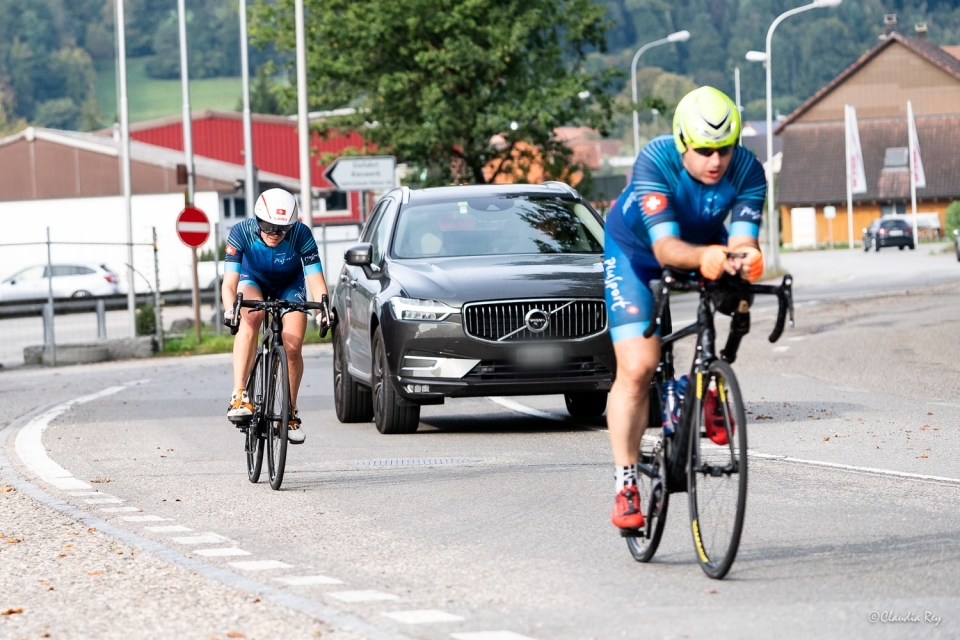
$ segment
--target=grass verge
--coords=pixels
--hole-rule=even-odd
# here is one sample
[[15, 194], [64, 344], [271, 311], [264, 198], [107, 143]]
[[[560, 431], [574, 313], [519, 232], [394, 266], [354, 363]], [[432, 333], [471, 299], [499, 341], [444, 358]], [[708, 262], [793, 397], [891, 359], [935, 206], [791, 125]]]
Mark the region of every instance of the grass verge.
[[[217, 335], [205, 326], [201, 335], [201, 343], [197, 343], [195, 333], [191, 331], [182, 336], [175, 336], [165, 339], [163, 351], [157, 356], [184, 356], [226, 353], [232, 352], [233, 348], [234, 337], [227, 332]], [[315, 325], [309, 325], [304, 341], [305, 344], [329, 343], [331, 339], [329, 332], [326, 338], [320, 339]]]

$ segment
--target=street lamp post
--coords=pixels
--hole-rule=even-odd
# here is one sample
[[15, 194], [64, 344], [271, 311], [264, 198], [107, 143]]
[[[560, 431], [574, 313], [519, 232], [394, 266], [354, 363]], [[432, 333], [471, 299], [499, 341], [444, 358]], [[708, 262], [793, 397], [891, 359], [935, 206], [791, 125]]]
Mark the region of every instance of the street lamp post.
[[686, 30], [682, 30], [671, 34], [664, 38], [644, 45], [638, 49], [633, 58], [631, 68], [632, 90], [632, 98], [634, 106], [633, 115], [634, 157], [638, 156], [640, 151], [639, 132], [638, 104], [637, 85], [636, 78], [638, 61], [643, 52], [651, 48], [665, 44], [684, 42], [690, 39], [690, 32]]
[[809, 4], [786, 11], [777, 17], [772, 23], [767, 32], [765, 52], [750, 51], [746, 55], [746, 60], [754, 62], [763, 62], [766, 70], [766, 102], [767, 170], [768, 192], [767, 196], [768, 210], [768, 239], [771, 259], [769, 267], [774, 273], [780, 270], [779, 248], [779, 222], [778, 217], [774, 215], [774, 178], [773, 155], [772, 100], [772, 75], [771, 52], [772, 37], [775, 29], [781, 22], [787, 18], [814, 8], [837, 7], [843, 0], [815, 0]]

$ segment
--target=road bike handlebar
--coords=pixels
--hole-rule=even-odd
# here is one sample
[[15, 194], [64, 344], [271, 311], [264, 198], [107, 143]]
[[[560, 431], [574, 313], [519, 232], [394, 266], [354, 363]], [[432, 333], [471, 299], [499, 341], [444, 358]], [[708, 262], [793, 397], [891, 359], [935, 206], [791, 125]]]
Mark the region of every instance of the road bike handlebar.
[[778, 313], [774, 329], [769, 338], [770, 343], [775, 343], [781, 336], [789, 314], [789, 327], [794, 327], [794, 313], [792, 291], [792, 277], [789, 273], [784, 276], [780, 285], [764, 285], [752, 284], [738, 277], [729, 277], [714, 281], [704, 279], [699, 272], [682, 272], [668, 267], [663, 272], [662, 279], [650, 281], [650, 287], [655, 299], [653, 318], [643, 334], [645, 338], [650, 338], [661, 326], [670, 291], [700, 291], [701, 295], [714, 292], [747, 293], [765, 295], [775, 295], [778, 300]]
[[[298, 302], [286, 300], [243, 300], [243, 294], [238, 291], [233, 308], [233, 317], [231, 322], [226, 325], [230, 328], [231, 335], [236, 335], [239, 329], [240, 315], [240, 308], [247, 308], [255, 310], [269, 310], [274, 312], [283, 311], [296, 311], [321, 310], [325, 306], [320, 302]], [[320, 328], [320, 338], [325, 337], [327, 332], [337, 324], [336, 312], [331, 308], [330, 313], [330, 326]]]

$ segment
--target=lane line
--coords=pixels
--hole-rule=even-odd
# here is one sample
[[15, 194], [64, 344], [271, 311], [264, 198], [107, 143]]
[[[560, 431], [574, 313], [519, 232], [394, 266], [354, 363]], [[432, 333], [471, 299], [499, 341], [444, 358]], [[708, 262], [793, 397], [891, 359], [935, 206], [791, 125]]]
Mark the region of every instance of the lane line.
[[111, 507], [101, 508], [100, 511], [107, 513], [117, 513], [134, 512], [138, 512], [142, 510], [138, 507], [128, 506], [123, 507]]
[[116, 393], [125, 389], [125, 386], [114, 386], [95, 393], [73, 399], [54, 406], [34, 417], [21, 428], [15, 440], [15, 451], [21, 461], [44, 481], [60, 489], [92, 489], [91, 485], [79, 480], [49, 457], [42, 443], [42, 436], [49, 423], [73, 407], [93, 401]]
[[304, 586], [321, 584], [326, 585], [335, 585], [344, 584], [342, 580], [320, 575], [313, 575], [309, 576], [287, 576], [274, 578], [276, 580], [294, 586]]
[[[28, 480], [13, 467], [5, 452], [5, 444], [10, 435], [16, 433], [37, 416], [51, 409], [54, 405], [48, 404], [21, 415], [0, 431], [0, 468], [7, 482], [19, 491], [59, 513], [133, 547], [141, 552], [149, 553], [163, 561], [215, 580], [225, 585], [304, 614], [334, 628], [357, 633], [369, 640], [414, 640], [407, 635], [380, 627], [325, 603], [300, 596], [282, 588], [274, 587], [216, 565], [205, 562], [111, 523], [46, 492]], [[67, 488], [91, 488], [87, 486]]]
[[382, 613], [385, 616], [406, 624], [424, 624], [442, 622], [455, 622], [464, 621], [463, 617], [438, 610], [407, 610]]
[[161, 526], [148, 526], [144, 529], [151, 532], [160, 533], [189, 532], [193, 530], [189, 528], [181, 525], [165, 525]]
[[558, 421], [565, 421], [565, 418], [555, 414], [533, 408], [519, 403], [505, 397], [494, 396], [487, 399], [499, 405], [516, 412], [537, 417]]
[[220, 557], [243, 556], [252, 555], [251, 553], [242, 549], [235, 547], [225, 547], [221, 548], [200, 549], [193, 552], [204, 557]]
[[176, 537], [172, 538], [172, 541], [179, 544], [191, 545], [208, 544], [215, 544], [229, 542], [229, 539], [212, 532], [207, 532], [199, 535], [183, 537]]
[[85, 499], [83, 502], [87, 504], [119, 504], [125, 501], [118, 498], [94, 498], [92, 499]]
[[125, 516], [120, 518], [121, 521], [130, 522], [147, 522], [168, 521], [172, 519], [170, 519], [155, 515], [144, 515], [140, 516]]
[[295, 566], [281, 561], [273, 560], [255, 560], [253, 561], [243, 561], [229, 562], [228, 565], [242, 570], [251, 571], [257, 571], [279, 569], [289, 569]]
[[455, 640], [535, 640], [535, 639], [512, 632], [508, 631], [483, 631], [479, 632], [454, 633], [450, 636]]
[[355, 591], [326, 592], [326, 595], [345, 602], [351, 603], [393, 600], [399, 600], [398, 596], [391, 594], [374, 590], [359, 590]]

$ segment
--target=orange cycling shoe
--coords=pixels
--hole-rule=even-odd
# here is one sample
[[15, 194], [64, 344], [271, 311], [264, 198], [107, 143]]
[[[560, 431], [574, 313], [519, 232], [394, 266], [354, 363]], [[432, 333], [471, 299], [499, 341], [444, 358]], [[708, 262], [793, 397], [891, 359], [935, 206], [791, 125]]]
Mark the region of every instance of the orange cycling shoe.
[[[707, 437], [713, 442], [718, 445], [724, 445], [728, 444], [727, 432], [725, 428], [723, 411], [718, 399], [718, 395], [716, 389], [711, 389], [707, 393], [703, 401], [703, 411]], [[735, 433], [735, 423], [731, 421], [731, 434]]]
[[623, 529], [637, 529], [644, 526], [644, 518], [641, 510], [639, 493], [635, 485], [628, 485], [622, 489], [616, 497], [615, 505], [611, 519], [613, 524], [617, 527]]

